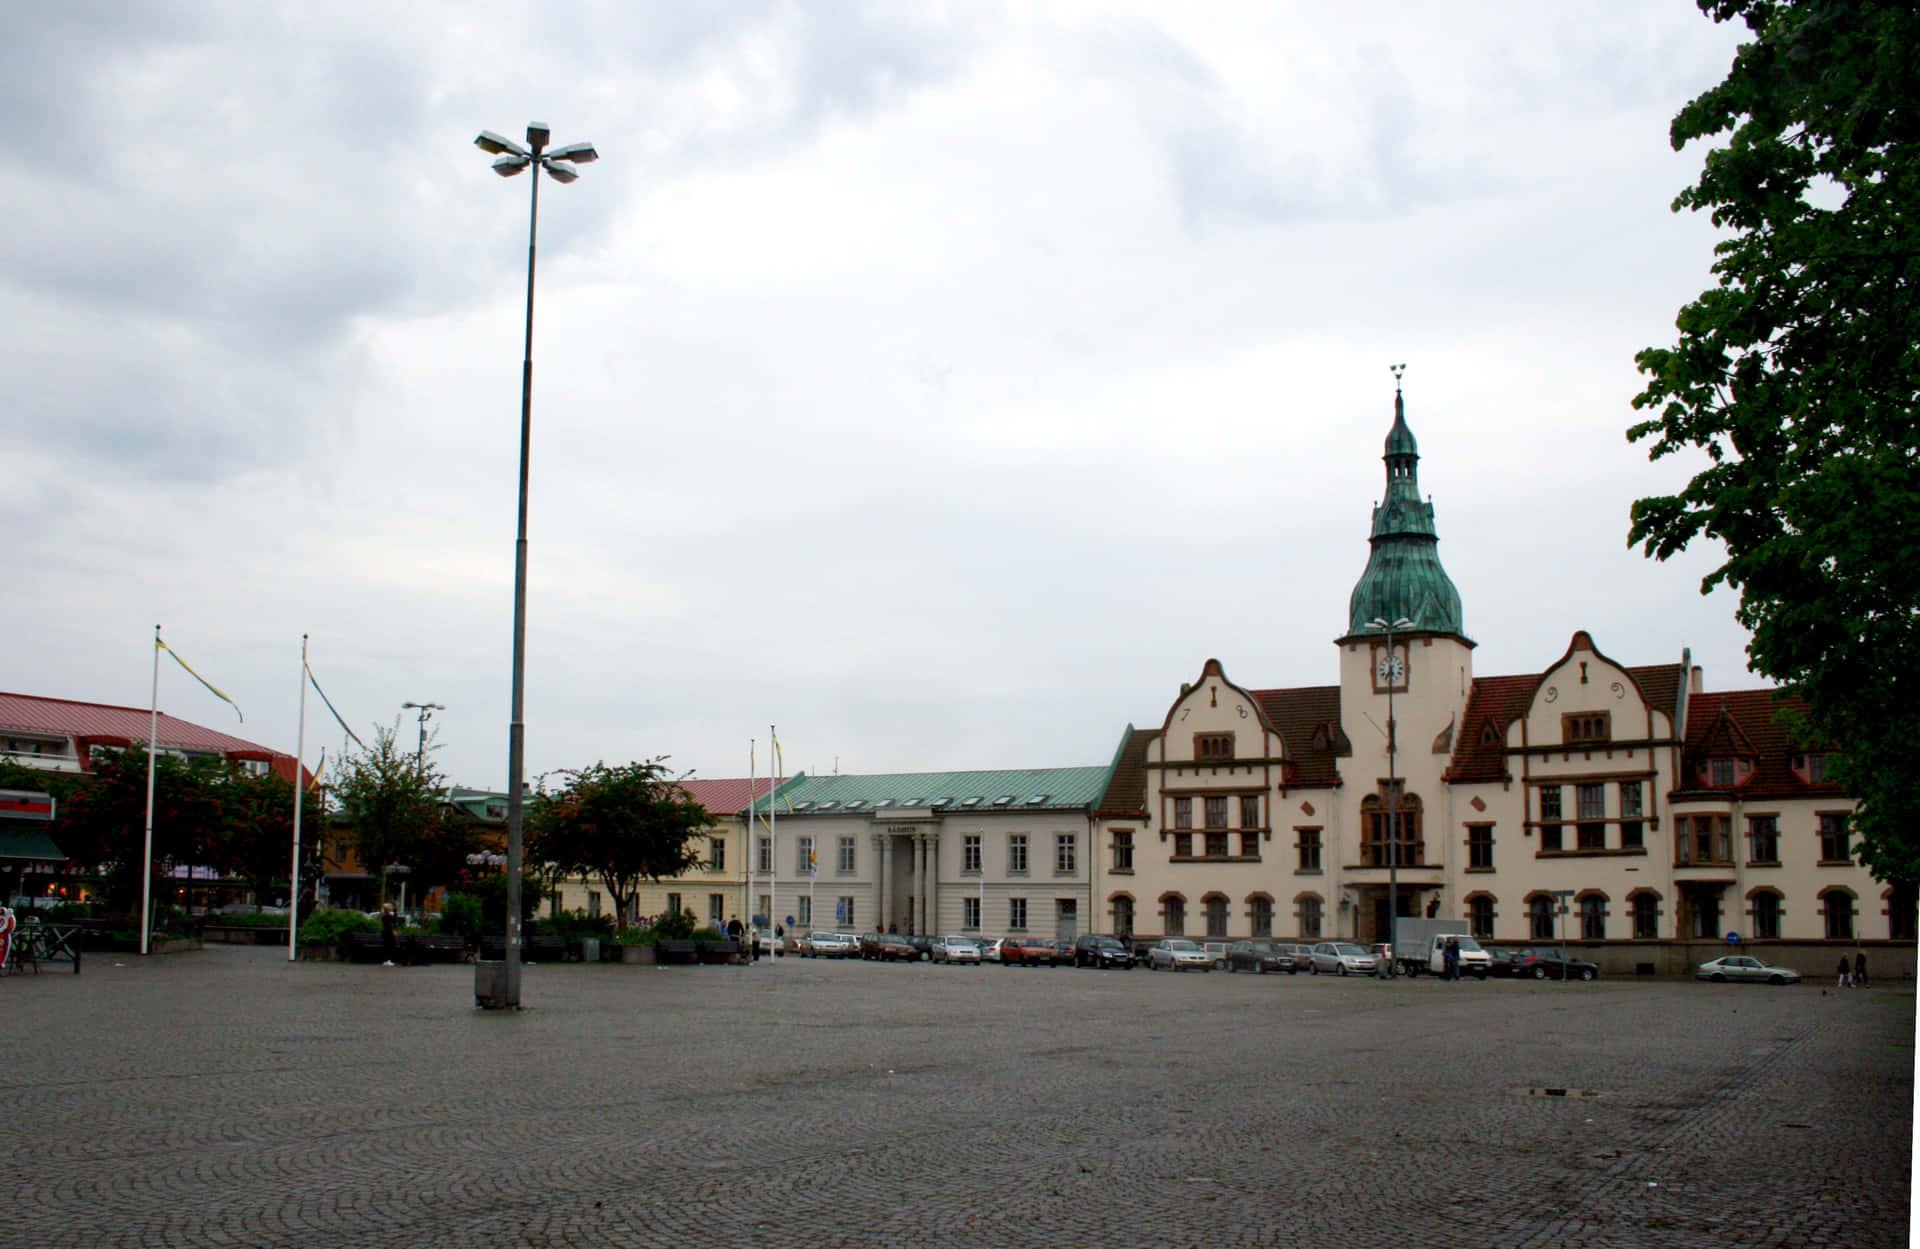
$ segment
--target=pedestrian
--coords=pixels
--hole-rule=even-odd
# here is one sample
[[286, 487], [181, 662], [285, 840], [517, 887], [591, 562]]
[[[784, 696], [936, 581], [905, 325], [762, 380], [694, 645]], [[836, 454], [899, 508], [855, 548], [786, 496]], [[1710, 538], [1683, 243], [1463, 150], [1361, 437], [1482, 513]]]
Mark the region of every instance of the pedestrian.
[[395, 966], [395, 957], [397, 950], [397, 921], [391, 903], [383, 905], [381, 920], [382, 940], [382, 948], [384, 959], [384, 966], [390, 967]]
[[1867, 983], [1867, 976], [1866, 965], [1863, 952], [1857, 952], [1854, 961], [1853, 984], [1857, 987], [1865, 987]]
[[1849, 986], [1851, 982], [1851, 965], [1847, 957], [1843, 954], [1839, 957], [1837, 980], [1837, 987], [1843, 988]]
[[726, 930], [728, 937], [736, 942], [740, 940], [744, 930], [741, 922], [736, 914], [727, 921]]
[[1445, 979], [1449, 981], [1457, 981], [1459, 977], [1459, 946], [1456, 938], [1448, 938], [1445, 943], [1443, 954], [1443, 966], [1445, 970]]

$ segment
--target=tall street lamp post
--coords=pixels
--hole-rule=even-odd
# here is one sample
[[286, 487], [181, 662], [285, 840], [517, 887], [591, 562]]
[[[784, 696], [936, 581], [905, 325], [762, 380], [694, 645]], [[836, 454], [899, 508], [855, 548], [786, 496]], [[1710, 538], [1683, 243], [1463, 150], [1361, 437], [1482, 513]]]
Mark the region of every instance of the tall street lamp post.
[[416, 756], [417, 765], [423, 764], [426, 733], [426, 724], [433, 711], [446, 709], [444, 705], [430, 702], [420, 703], [409, 701], [403, 703], [403, 709], [414, 709], [418, 711], [419, 738]]
[[504, 178], [534, 167], [531, 191], [524, 353], [523, 357], [515, 576], [509, 773], [506, 923], [502, 992], [487, 1004], [498, 1009], [516, 1010], [520, 1007], [521, 899], [523, 839], [524, 693], [528, 495], [531, 418], [532, 358], [539, 168], [564, 185], [579, 177], [574, 166], [599, 159], [591, 143], [574, 143], [547, 151], [550, 129], [542, 123], [529, 123], [526, 147], [490, 131], [482, 131], [474, 143], [497, 158], [491, 167]]
[[1378, 618], [1368, 621], [1366, 627], [1369, 631], [1385, 633], [1385, 651], [1376, 664], [1376, 676], [1386, 685], [1388, 701], [1387, 748], [1389, 769], [1388, 820], [1389, 903], [1387, 917], [1388, 965], [1391, 972], [1396, 954], [1395, 932], [1397, 913], [1397, 871], [1399, 852], [1398, 838], [1400, 798], [1397, 788], [1397, 726], [1394, 715], [1394, 697], [1396, 686], [1404, 681], [1407, 671], [1405, 660], [1394, 652], [1394, 633], [1415, 627], [1412, 619], [1401, 617], [1391, 622]]

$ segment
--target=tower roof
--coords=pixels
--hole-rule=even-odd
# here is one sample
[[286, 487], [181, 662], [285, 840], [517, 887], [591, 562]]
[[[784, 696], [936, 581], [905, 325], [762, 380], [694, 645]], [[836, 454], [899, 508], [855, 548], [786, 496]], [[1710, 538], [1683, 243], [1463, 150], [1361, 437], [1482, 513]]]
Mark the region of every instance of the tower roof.
[[1369, 620], [1412, 621], [1405, 631], [1449, 634], [1465, 638], [1460, 595], [1439, 561], [1432, 503], [1421, 500], [1417, 479], [1418, 445], [1406, 421], [1403, 396], [1396, 387], [1394, 422], [1385, 442], [1386, 488], [1381, 502], [1373, 510], [1369, 563], [1350, 596], [1348, 636], [1367, 635]]

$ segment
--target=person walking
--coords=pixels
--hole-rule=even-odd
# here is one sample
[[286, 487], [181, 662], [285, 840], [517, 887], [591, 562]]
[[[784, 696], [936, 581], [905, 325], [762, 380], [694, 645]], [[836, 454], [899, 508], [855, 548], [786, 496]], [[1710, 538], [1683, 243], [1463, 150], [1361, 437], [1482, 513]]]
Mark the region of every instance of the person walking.
[[1460, 949], [1456, 938], [1447, 938], [1443, 948], [1443, 956], [1444, 978], [1449, 981], [1457, 981], [1459, 977], [1459, 961]]
[[384, 959], [384, 966], [391, 967], [395, 966], [395, 957], [397, 950], [397, 921], [391, 903], [383, 905], [381, 920], [382, 948]]
[[1856, 952], [1854, 961], [1853, 978], [1854, 987], [1867, 987], [1867, 974], [1864, 951]]
[[1837, 978], [1837, 988], [1849, 987], [1851, 976], [1851, 966], [1847, 957], [1843, 953], [1839, 958]]

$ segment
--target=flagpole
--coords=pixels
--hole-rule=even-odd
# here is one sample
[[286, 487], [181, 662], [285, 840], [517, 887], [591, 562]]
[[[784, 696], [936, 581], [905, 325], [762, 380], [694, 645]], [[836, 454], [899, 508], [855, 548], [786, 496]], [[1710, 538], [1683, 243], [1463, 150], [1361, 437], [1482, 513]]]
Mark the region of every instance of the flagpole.
[[297, 940], [299, 909], [298, 903], [300, 882], [300, 852], [304, 798], [304, 715], [307, 672], [308, 635], [303, 633], [302, 639], [299, 708], [296, 755], [293, 779], [294, 802], [293, 817], [293, 837], [289, 921], [288, 961], [295, 961], [298, 955]]
[[755, 875], [754, 867], [757, 838], [757, 829], [755, 823], [755, 811], [757, 788], [757, 740], [750, 738], [750, 783], [746, 825], [747, 837], [743, 852], [747, 893], [742, 909], [748, 910], [747, 926], [749, 946], [752, 938], [752, 897]]
[[147, 778], [141, 905], [140, 954], [144, 956], [149, 953], [150, 901], [155, 795], [155, 754], [157, 747], [157, 692], [158, 658], [161, 646], [161, 626], [156, 623], [154, 637], [149, 749], [149, 773]]
[[770, 841], [769, 904], [767, 922], [771, 931], [775, 931], [775, 950], [778, 951], [779, 939], [777, 932], [777, 884], [778, 872], [777, 807], [773, 800], [773, 792], [777, 788], [781, 765], [780, 751], [775, 726], [770, 724], [770, 736], [773, 756], [770, 765], [769, 815]]

